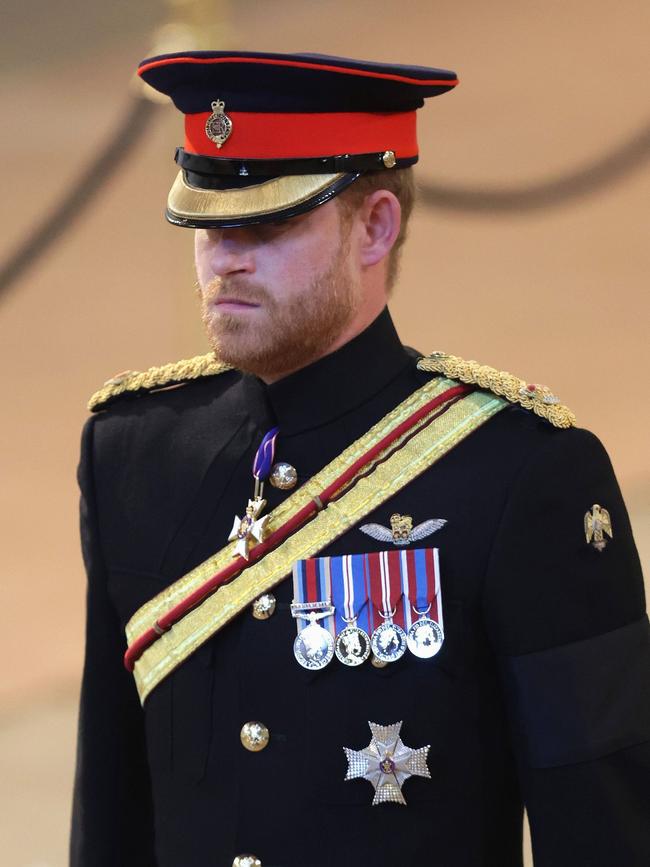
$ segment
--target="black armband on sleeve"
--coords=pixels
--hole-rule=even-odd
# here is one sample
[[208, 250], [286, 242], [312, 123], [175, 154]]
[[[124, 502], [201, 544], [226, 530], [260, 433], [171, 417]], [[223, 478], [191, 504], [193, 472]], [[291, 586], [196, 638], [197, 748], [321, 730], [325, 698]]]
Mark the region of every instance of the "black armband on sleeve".
[[502, 658], [503, 681], [515, 736], [522, 756], [531, 768], [545, 768], [593, 760], [650, 739], [650, 624], [646, 616], [634, 622], [595, 637], [542, 651]]

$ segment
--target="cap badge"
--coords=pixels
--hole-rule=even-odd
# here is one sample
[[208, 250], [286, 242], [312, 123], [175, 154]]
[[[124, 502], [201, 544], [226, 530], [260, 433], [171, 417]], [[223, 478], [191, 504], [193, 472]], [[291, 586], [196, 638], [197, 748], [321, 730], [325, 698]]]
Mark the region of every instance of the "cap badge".
[[413, 527], [413, 517], [396, 513], [390, 516], [391, 529], [375, 523], [362, 525], [359, 529], [364, 533], [381, 542], [391, 542], [398, 546], [404, 546], [427, 537], [441, 528], [447, 523], [446, 519], [429, 519]]
[[593, 504], [591, 511], [587, 511], [584, 517], [584, 521], [586, 541], [599, 551], [603, 550], [607, 544], [606, 534], [613, 539], [613, 531], [609, 511], [597, 504]]
[[391, 802], [405, 805], [406, 801], [402, 792], [402, 786], [409, 777], [416, 776], [430, 779], [430, 773], [427, 765], [428, 745], [417, 749], [413, 749], [404, 745], [400, 737], [401, 722], [385, 726], [369, 722], [372, 735], [369, 745], [360, 751], [343, 747], [349, 764], [345, 780], [363, 778], [371, 782], [375, 790], [373, 805]]
[[225, 103], [221, 100], [216, 100], [211, 103], [212, 113], [206, 121], [205, 130], [207, 137], [216, 144], [218, 148], [222, 147], [231, 134], [233, 126], [232, 119], [225, 114]]

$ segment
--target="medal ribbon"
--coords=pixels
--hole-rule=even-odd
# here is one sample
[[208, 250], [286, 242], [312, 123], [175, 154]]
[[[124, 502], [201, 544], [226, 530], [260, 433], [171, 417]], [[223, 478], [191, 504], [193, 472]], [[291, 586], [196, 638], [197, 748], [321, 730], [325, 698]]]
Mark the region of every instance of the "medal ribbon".
[[403, 628], [405, 627], [405, 606], [399, 604], [403, 595], [402, 578], [400, 564], [400, 552], [396, 550], [376, 552], [366, 554], [368, 569], [372, 624], [373, 630], [377, 627], [394, 611], [392, 620]]
[[351, 569], [350, 557], [346, 556], [343, 559], [343, 572], [344, 596], [344, 610], [346, 619], [351, 620], [355, 618], [355, 610], [354, 605], [355, 599], [353, 575]]
[[403, 550], [400, 554], [403, 588], [405, 600], [406, 618], [408, 627], [420, 617], [413, 611], [413, 607], [419, 612], [423, 612], [431, 605], [427, 616], [438, 623], [442, 630], [442, 611], [438, 552], [437, 548]]
[[275, 448], [275, 444], [279, 431], [279, 427], [274, 427], [265, 434], [255, 456], [253, 464], [253, 476], [257, 482], [262, 482], [268, 479], [274, 459]]
[[[295, 562], [293, 569], [293, 579], [294, 601], [298, 603], [315, 603], [320, 602], [324, 607], [334, 602], [332, 592], [332, 584], [329, 565], [329, 558], [311, 558]], [[330, 615], [318, 621], [319, 625], [328, 630], [335, 638], [335, 615]], [[296, 617], [298, 633], [304, 628], [308, 619], [308, 610]]]
[[[385, 619], [381, 616], [398, 608], [392, 620], [407, 631], [420, 616], [413, 611], [412, 606], [419, 612], [424, 612], [431, 605], [428, 616], [443, 628], [443, 622], [438, 549], [393, 550], [362, 555], [348, 555], [300, 560], [293, 567], [294, 600], [299, 603], [333, 602], [335, 614], [319, 622], [335, 637], [347, 626], [346, 620], [356, 619], [356, 624], [370, 634]], [[305, 624], [298, 622], [298, 632]], [[398, 603], [403, 598], [403, 606]]]
[[329, 561], [329, 569], [331, 578], [332, 600], [336, 607], [335, 616], [335, 626], [337, 635], [350, 624], [345, 622], [344, 618], [348, 620], [356, 619], [356, 625], [368, 632], [370, 626], [369, 621], [366, 559], [364, 555], [357, 554], [322, 558]]

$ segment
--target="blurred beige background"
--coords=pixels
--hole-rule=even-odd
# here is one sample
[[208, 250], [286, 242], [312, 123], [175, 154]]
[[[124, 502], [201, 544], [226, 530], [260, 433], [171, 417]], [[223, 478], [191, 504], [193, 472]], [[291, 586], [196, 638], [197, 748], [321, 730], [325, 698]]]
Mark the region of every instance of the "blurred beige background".
[[[420, 113], [420, 181], [476, 188], [525, 186], [570, 171], [610, 151], [650, 123], [647, 41], [650, 15], [648, 0], [622, 0], [614, 7], [604, 0], [508, 0], [383, 4], [361, 0], [277, 0], [273, 2], [98, 2], [4, 0], [0, 31], [0, 115], [3, 121], [0, 263], [65, 193], [120, 123], [132, 98], [132, 70], [156, 45], [182, 49], [196, 37], [215, 46], [281, 51], [303, 50], [452, 68], [460, 73], [461, 86]], [[0, 836], [7, 867], [62, 867], [66, 862], [77, 692], [82, 657], [84, 578], [77, 540], [77, 493], [74, 474], [87, 397], [111, 374], [205, 352], [193, 290], [192, 233], [167, 226], [161, 215], [174, 172], [173, 148], [183, 142], [180, 115], [162, 106], [152, 115], [137, 146], [68, 232], [0, 299], [0, 348], [4, 388], [0, 514], [4, 600], [0, 615]], [[597, 432], [609, 450], [625, 493], [644, 562], [650, 560], [650, 475], [646, 458], [650, 413], [644, 397], [647, 364], [650, 168], [649, 160], [616, 181], [555, 207], [506, 212], [420, 207], [415, 218], [392, 311], [405, 341], [427, 351], [438, 348], [509, 370], [529, 380], [547, 383], [576, 412], [580, 424]], [[189, 31], [181, 22], [212, 24]]]

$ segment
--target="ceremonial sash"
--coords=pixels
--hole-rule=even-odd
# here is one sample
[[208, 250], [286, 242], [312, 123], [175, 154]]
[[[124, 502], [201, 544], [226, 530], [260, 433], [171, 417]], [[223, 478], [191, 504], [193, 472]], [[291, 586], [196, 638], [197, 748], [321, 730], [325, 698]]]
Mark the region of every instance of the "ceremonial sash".
[[[242, 610], [289, 575], [295, 562], [313, 556], [364, 518], [447, 453], [454, 446], [507, 405], [507, 401], [490, 393], [460, 389], [455, 381], [437, 377], [416, 391], [270, 513], [271, 537], [253, 548], [249, 562], [233, 563], [234, 541], [165, 589], [136, 612], [127, 625], [127, 665], [132, 668], [141, 702], [162, 680]], [[342, 491], [331, 501], [332, 491], [340, 482]], [[222, 574], [229, 581], [214, 589]], [[308, 522], [300, 524], [296, 518], [306, 514]], [[184, 611], [181, 618], [170, 624], [179, 610]], [[367, 456], [372, 456], [369, 472]], [[231, 571], [237, 575], [230, 581]]]

